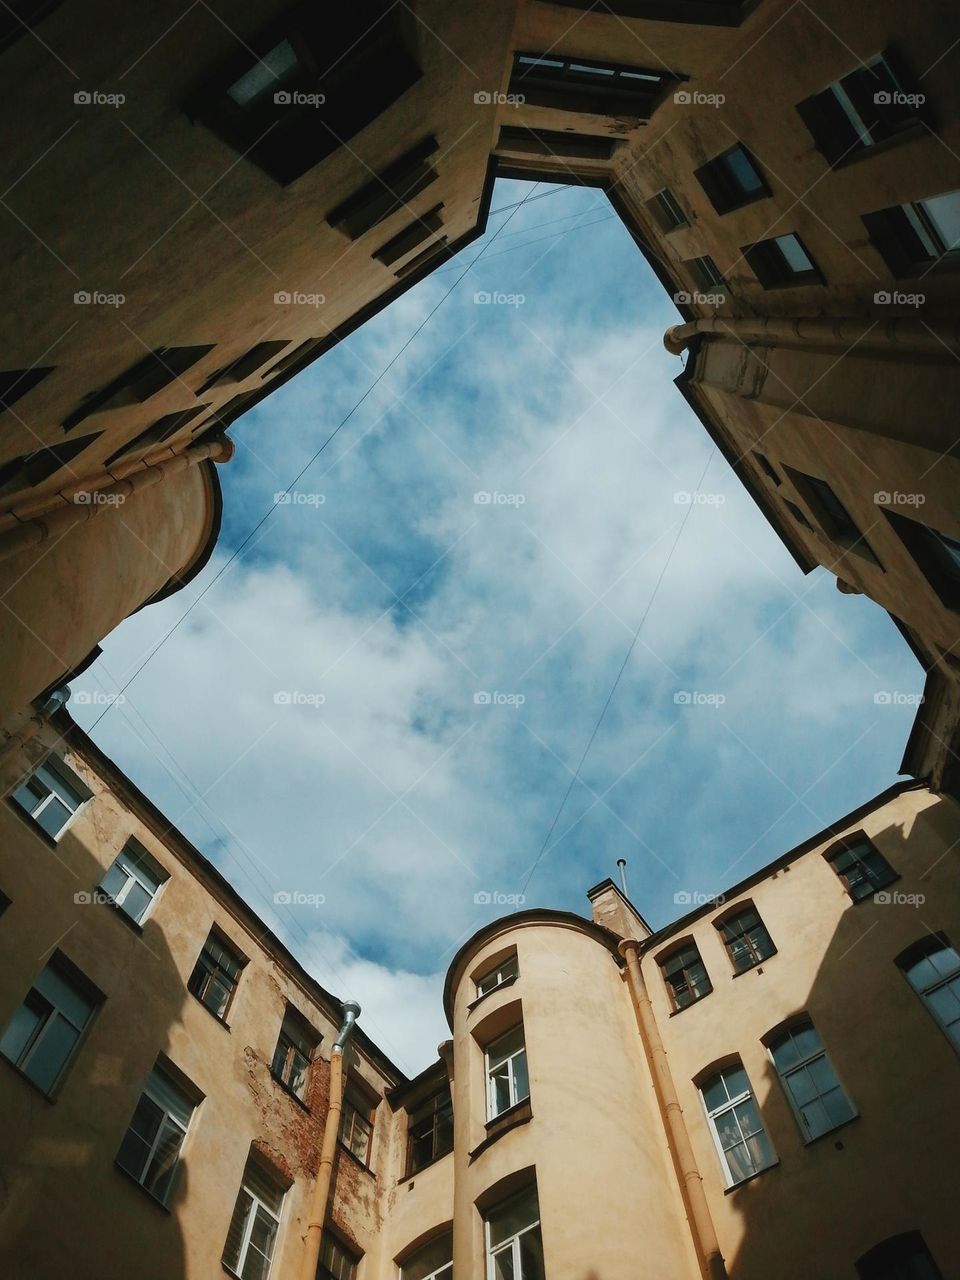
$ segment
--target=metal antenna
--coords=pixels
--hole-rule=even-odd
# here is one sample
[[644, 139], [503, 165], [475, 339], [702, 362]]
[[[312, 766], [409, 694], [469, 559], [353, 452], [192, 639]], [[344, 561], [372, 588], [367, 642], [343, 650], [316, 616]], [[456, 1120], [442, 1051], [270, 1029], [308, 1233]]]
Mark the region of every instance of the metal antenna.
[[626, 870], [627, 862], [625, 858], [619, 858], [617, 862], [618, 869], [619, 867], [622, 890], [624, 897], [628, 897], [626, 874]]

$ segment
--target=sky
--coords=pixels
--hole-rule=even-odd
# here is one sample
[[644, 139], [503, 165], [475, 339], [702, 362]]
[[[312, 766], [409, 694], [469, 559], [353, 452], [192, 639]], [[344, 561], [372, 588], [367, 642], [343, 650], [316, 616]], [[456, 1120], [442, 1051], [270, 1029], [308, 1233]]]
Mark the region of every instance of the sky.
[[[212, 563], [182, 592], [131, 617], [103, 642], [103, 657], [73, 685], [72, 715], [220, 870], [317, 979], [340, 997], [360, 1000], [364, 1029], [408, 1075], [426, 1068], [448, 1032], [440, 1003], [444, 972], [460, 944], [491, 919], [528, 906], [589, 913], [586, 890], [626, 862], [630, 896], [654, 929], [686, 912], [687, 895], [719, 893], [895, 781], [923, 674], [888, 617], [867, 598], [842, 596], [825, 569], [804, 577], [672, 385], [682, 366], [661, 344], [679, 314], [599, 191], [500, 180], [487, 234], [234, 424], [237, 457], [219, 472], [224, 491], [224, 526]], [[425, 319], [425, 326], [281, 503], [277, 500]], [[200, 596], [268, 509], [270, 517], [199, 602]], [[152, 654], [120, 699], [109, 701]]]

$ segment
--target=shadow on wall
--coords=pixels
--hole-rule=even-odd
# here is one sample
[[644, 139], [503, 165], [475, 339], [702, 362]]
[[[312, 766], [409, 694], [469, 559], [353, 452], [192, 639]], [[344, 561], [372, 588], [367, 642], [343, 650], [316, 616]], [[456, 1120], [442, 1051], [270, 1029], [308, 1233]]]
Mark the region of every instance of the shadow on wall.
[[[50, 1099], [4, 1058], [0, 1067], [0, 1276], [48, 1280], [70, 1275], [86, 1280], [133, 1276], [148, 1280], [176, 1280], [187, 1275], [184, 1239], [179, 1219], [187, 1192], [192, 1157], [190, 1133], [166, 1208], [114, 1162], [157, 1056], [169, 1050], [171, 1033], [189, 996], [160, 926], [148, 917], [141, 932], [109, 905], [74, 898], [92, 892], [103, 877], [104, 865], [69, 827], [55, 847], [19, 817], [11, 801], [0, 799], [0, 888], [10, 903], [0, 917], [0, 1029], [5, 1029], [43, 968], [57, 951], [69, 959], [105, 997]], [[122, 841], [109, 832], [104, 839], [118, 853]], [[224, 1213], [230, 1214], [235, 1189], [230, 1188]]]
[[[899, 876], [884, 896], [853, 902], [843, 911], [804, 1004], [795, 1010], [776, 1010], [777, 1019], [790, 1013], [808, 1018], [823, 1044], [828, 1061], [855, 1114], [844, 1123], [812, 1138], [788, 1100], [786, 1086], [765, 1049], [762, 1069], [743, 1056], [777, 1164], [728, 1194], [741, 1221], [742, 1243], [726, 1260], [731, 1280], [765, 1280], [774, 1273], [786, 1280], [857, 1280], [856, 1261], [884, 1239], [918, 1230], [945, 1280], [956, 1280], [960, 1246], [955, 1189], [956, 1152], [960, 1147], [960, 1120], [956, 1103], [960, 1063], [949, 1040], [895, 962], [908, 946], [942, 930], [955, 945], [960, 941], [960, 851], [956, 847], [956, 805], [944, 798], [915, 818], [909, 831], [893, 826], [876, 837], [877, 846], [904, 851]], [[787, 963], [785, 948], [771, 963]], [[899, 1270], [875, 1274], [908, 1275]], [[827, 1078], [814, 1071], [819, 1085]]]

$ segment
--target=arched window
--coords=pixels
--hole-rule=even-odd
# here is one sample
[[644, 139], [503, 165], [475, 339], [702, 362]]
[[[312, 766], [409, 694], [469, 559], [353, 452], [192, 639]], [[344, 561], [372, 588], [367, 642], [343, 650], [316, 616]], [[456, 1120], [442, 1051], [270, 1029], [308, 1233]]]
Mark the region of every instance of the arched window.
[[400, 1267], [400, 1280], [452, 1280], [453, 1273], [452, 1250], [453, 1242], [451, 1230], [447, 1230], [414, 1252]]
[[805, 1139], [809, 1141], [845, 1123], [856, 1116], [856, 1111], [843, 1089], [827, 1057], [824, 1046], [811, 1021], [805, 1020], [780, 1030], [767, 1039], [767, 1047]]
[[956, 1049], [960, 1050], [960, 956], [943, 934], [928, 936], [911, 946], [897, 958], [897, 964]]
[[777, 951], [766, 927], [752, 902], [744, 902], [728, 911], [714, 922], [723, 940], [734, 969], [739, 973], [755, 967]]
[[712, 991], [712, 985], [696, 944], [691, 938], [658, 959], [661, 970], [674, 1010], [678, 1011], [706, 996]]
[[889, 1238], [875, 1246], [856, 1262], [856, 1271], [860, 1280], [943, 1280], [943, 1276], [929, 1252], [919, 1231], [911, 1231]]
[[711, 1130], [728, 1186], [736, 1185], [775, 1163], [775, 1157], [746, 1073], [741, 1062], [737, 1060], [699, 1081], [699, 1088]]

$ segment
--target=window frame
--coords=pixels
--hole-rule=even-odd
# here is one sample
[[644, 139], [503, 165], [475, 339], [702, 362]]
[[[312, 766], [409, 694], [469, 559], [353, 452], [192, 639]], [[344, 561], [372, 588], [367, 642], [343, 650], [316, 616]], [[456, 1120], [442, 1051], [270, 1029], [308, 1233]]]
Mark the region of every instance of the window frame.
[[920, 1259], [928, 1263], [932, 1269], [928, 1280], [943, 1280], [943, 1274], [929, 1250], [921, 1233], [913, 1230], [891, 1236], [875, 1245], [854, 1263], [859, 1280], [890, 1280], [890, 1267]]
[[[741, 1060], [737, 1058], [715, 1068], [707, 1068], [695, 1081], [706, 1121], [719, 1161], [727, 1189], [741, 1185], [778, 1164], [778, 1157], [767, 1129], [749, 1076]], [[740, 1118], [736, 1113], [736, 1108], [748, 1101], [752, 1101], [759, 1123], [759, 1129], [752, 1132], [749, 1137], [762, 1133], [769, 1153], [768, 1161], [741, 1177], [736, 1177], [727, 1156], [727, 1150], [723, 1146], [717, 1120], [729, 1112], [733, 1112], [744, 1151], [749, 1154], [748, 1137], [744, 1133]], [[704, 1091], [719, 1078], [723, 1078], [727, 1100], [721, 1105], [710, 1109]], [[738, 1070], [742, 1072], [747, 1084], [747, 1090], [731, 1095], [725, 1079], [726, 1073]]]
[[[824, 276], [802, 238], [794, 230], [741, 246], [741, 253], [764, 290], [770, 291], [796, 287], [824, 286], [826, 281]], [[793, 240], [810, 265], [802, 270], [794, 269], [780, 241]]]
[[[57, 1095], [69, 1068], [76, 1058], [104, 1000], [104, 996], [82, 972], [60, 951], [55, 951], [51, 958], [39, 972], [0, 1034], [0, 1042], [12, 1027], [14, 1019], [21, 1009], [28, 1007], [38, 1019], [37, 1025], [30, 1031], [15, 1060], [1, 1049], [0, 1055], [21, 1075], [48, 1098], [52, 1099]], [[50, 1082], [46, 1087], [29, 1072], [29, 1063], [58, 1018], [62, 1018], [76, 1033], [76, 1037], [63, 1058]], [[42, 991], [38, 985], [47, 970], [90, 1007], [83, 1022], [79, 1025], [55, 1003], [54, 998]], [[38, 1014], [38, 1006], [44, 1006]]]
[[689, 227], [690, 221], [670, 187], [664, 186], [652, 197], [646, 201], [646, 205], [659, 229], [664, 234], [668, 235], [678, 230]]
[[[486, 1086], [486, 1120], [488, 1124], [496, 1120], [514, 1107], [530, 1099], [529, 1063], [524, 1024], [519, 1021], [487, 1043], [484, 1049], [484, 1071]], [[495, 1073], [507, 1065], [508, 1105], [498, 1109], [496, 1103]], [[491, 1062], [498, 1045], [519, 1033], [521, 1042], [519, 1047], [495, 1063]], [[521, 1058], [523, 1062], [523, 1067], [526, 1077], [526, 1093], [521, 1093], [514, 1065]]]
[[[483, 1215], [484, 1233], [485, 1273], [488, 1280], [496, 1280], [496, 1258], [509, 1250], [512, 1264], [511, 1273], [515, 1280], [531, 1280], [524, 1273], [520, 1242], [521, 1237], [536, 1231], [540, 1244], [540, 1250], [542, 1255], [542, 1232], [538, 1190], [535, 1182], [492, 1205]], [[534, 1221], [516, 1231], [510, 1236], [494, 1245], [492, 1239], [492, 1221], [496, 1216], [514, 1204], [531, 1195], [536, 1203], [536, 1216]]]
[[[338, 1129], [338, 1143], [366, 1168], [370, 1170], [378, 1102], [374, 1102], [355, 1081], [350, 1081], [345, 1089], [342, 1104], [340, 1122]], [[351, 1140], [358, 1132], [362, 1133], [366, 1133], [365, 1150], [363, 1156], [356, 1150]]]
[[[505, 985], [514, 983], [519, 977], [518, 953], [514, 952], [500, 960], [492, 968], [485, 970], [475, 980], [476, 999], [478, 1000], [490, 994]], [[489, 986], [484, 986], [488, 979], [496, 976], [496, 981]]]
[[[945, 1022], [930, 999], [932, 994], [954, 984], [960, 977], [960, 955], [943, 932], [926, 935], [912, 944], [896, 957], [895, 962], [908, 985], [956, 1053], [960, 1054], [960, 1017], [952, 1023]], [[947, 951], [958, 957], [956, 968], [923, 987], [914, 983], [910, 976], [911, 971], [915, 969], [925, 960], [931, 960], [932, 956]]]
[[[312, 1068], [320, 1038], [294, 1006], [288, 1005], [283, 1016], [271, 1062], [271, 1075], [278, 1084], [305, 1105], [310, 1083]], [[297, 1056], [304, 1060], [301, 1089], [296, 1088], [287, 1077], [292, 1071]], [[284, 1042], [283, 1065], [278, 1069], [278, 1057]]]
[[954, 188], [864, 214], [861, 219], [875, 248], [895, 278], [922, 278], [932, 272], [960, 270], [960, 241], [948, 247], [927, 207], [929, 202], [953, 195], [960, 199], [960, 189]]
[[[20, 815], [26, 819], [50, 841], [57, 843], [93, 795], [92, 791], [61, 757], [51, 751], [10, 792], [8, 798]], [[50, 804], [52, 800], [58, 800], [64, 807], [68, 807], [67, 799], [42, 779], [38, 782], [47, 789], [47, 795], [39, 799], [31, 811], [17, 797], [25, 789], [30, 790], [30, 785], [44, 769], [54, 774], [66, 791], [78, 797], [78, 801], [55, 833], [51, 833], [43, 826], [38, 817]]]
[[[264, 1280], [269, 1280], [276, 1258], [276, 1247], [283, 1224], [283, 1213], [287, 1200], [288, 1187], [284, 1185], [273, 1171], [251, 1155], [246, 1162], [228, 1230], [228, 1235], [221, 1258], [222, 1265], [229, 1274], [241, 1278], [246, 1264], [254, 1227], [259, 1209], [276, 1224]], [[249, 1197], [251, 1204], [245, 1217], [238, 1247], [236, 1268], [227, 1262], [224, 1256], [229, 1242], [229, 1233], [244, 1195]], [[272, 1210], [252, 1186], [253, 1177], [251, 1170], [268, 1182], [272, 1182], [279, 1194], [280, 1204], [278, 1211]]]
[[442, 1263], [431, 1271], [417, 1276], [415, 1280], [453, 1280], [453, 1261], [452, 1257], [453, 1239], [452, 1225], [434, 1235], [431, 1239], [420, 1245], [406, 1256], [404, 1261], [398, 1264], [397, 1280], [412, 1280], [409, 1272], [428, 1251], [436, 1248], [441, 1242], [449, 1244], [450, 1260]]
[[508, 90], [528, 106], [550, 108], [572, 113], [598, 114], [602, 116], [625, 116], [632, 119], [649, 120], [665, 97], [680, 80], [679, 76], [669, 71], [586, 57], [582, 58], [559, 53], [554, 49], [539, 53], [523, 47], [514, 53]]
[[[328, 1228], [324, 1229], [320, 1255], [318, 1262], [317, 1280], [321, 1280], [321, 1277], [328, 1277], [332, 1280], [355, 1280], [356, 1272], [361, 1260], [361, 1256], [354, 1253], [340, 1238]], [[325, 1260], [325, 1253], [330, 1249], [335, 1249], [340, 1253], [342, 1262], [346, 1263], [349, 1269], [345, 1274], [341, 1269], [338, 1274], [330, 1269]]]
[[[899, 879], [900, 875], [875, 844], [865, 832], [857, 832], [836, 841], [824, 852], [823, 857], [843, 886], [846, 893], [854, 904], [871, 900], [874, 895]], [[859, 866], [863, 868], [863, 883], [869, 883], [873, 886], [861, 894], [856, 894], [845, 870], [837, 867], [836, 863], [845, 853], [854, 856]], [[868, 846], [870, 853], [880, 860], [890, 875], [881, 882], [875, 882], [871, 875], [869, 866], [862, 858], [856, 857], [856, 850], [864, 845]]]
[[[126, 919], [141, 928], [154, 909], [157, 899], [170, 878], [169, 874], [134, 836], [130, 836], [98, 882], [98, 893], [102, 894], [116, 910], [122, 912]], [[126, 855], [130, 861], [128, 852], [132, 847], [135, 852], [136, 863], [146, 863], [147, 870], [155, 869], [157, 884], [153, 889], [138, 875], [136, 866], [120, 865], [126, 880], [120, 891], [114, 894], [104, 888], [104, 882], [111, 871], [120, 864]], [[125, 902], [135, 884], [148, 894], [148, 900], [139, 918], [126, 909]]]
[[[728, 909], [718, 918], [713, 921], [734, 971], [733, 976], [738, 976], [758, 967], [777, 953], [777, 948], [767, 927], [755, 904], [751, 900], [737, 904]], [[734, 947], [746, 940], [751, 958], [749, 963], [741, 966], [737, 961]], [[732, 932], [732, 923], [751, 915], [755, 918], [755, 924], [743, 927], [734, 937], [728, 937], [728, 931]], [[757, 929], [761, 930], [769, 949], [762, 954], [749, 934]]]
[[[809, 1145], [843, 1127], [858, 1118], [859, 1113], [837, 1073], [818, 1030], [809, 1016], [792, 1020], [767, 1034], [763, 1039], [764, 1046], [788, 1102], [804, 1144]], [[852, 1113], [844, 1119], [831, 1124], [814, 1133], [805, 1118], [788, 1082], [790, 1077], [802, 1074], [812, 1083], [815, 1091], [804, 1106], [810, 1107], [816, 1101], [826, 1116], [828, 1114], [822, 1100], [828, 1093], [838, 1090]], [[820, 1048], [801, 1057], [789, 1066], [781, 1068], [775, 1057], [776, 1049], [795, 1037], [796, 1032], [812, 1031]], [[824, 1093], [814, 1081], [809, 1069], [817, 1062], [823, 1062], [833, 1078], [833, 1085]]]
[[[739, 140], [695, 170], [694, 175], [718, 215], [722, 216], [756, 202], [771, 197], [772, 192], [763, 170], [750, 150]], [[747, 191], [742, 184], [730, 158], [738, 153], [744, 159], [755, 175], [759, 184], [755, 190]]]
[[[213, 925], [199, 953], [187, 982], [187, 989], [219, 1023], [228, 1026], [228, 1018], [231, 1013], [242, 973], [247, 963], [247, 959], [217, 927]], [[218, 1012], [203, 996], [221, 972], [232, 982], [222, 1012]], [[221, 950], [231, 957], [237, 968], [236, 975], [231, 975], [217, 960], [205, 963], [204, 959], [211, 945], [219, 946]], [[202, 990], [196, 990], [194, 986], [196, 979], [202, 968], [206, 973], [198, 984]]]
[[[436, 1090], [407, 1112], [407, 1135], [405, 1169], [405, 1177], [410, 1177], [448, 1155], [454, 1148], [452, 1091], [448, 1083]], [[429, 1158], [417, 1163], [414, 1158], [415, 1143], [419, 1140], [413, 1132], [418, 1125], [424, 1126], [425, 1133], [429, 1133], [431, 1153]], [[443, 1144], [440, 1139], [441, 1125], [445, 1116], [449, 1116], [450, 1137], [449, 1145], [440, 1150]]]
[[950, 551], [942, 545], [947, 541], [960, 543], [960, 539], [956, 535], [946, 534], [923, 522], [883, 508], [883, 513], [888, 523], [943, 606], [953, 611], [960, 611], [960, 569], [955, 569]]
[[[658, 955], [656, 959], [671, 1007], [671, 1015], [679, 1013], [706, 998], [713, 992], [712, 980], [704, 962], [695, 938], [691, 936], [677, 943], [667, 951]], [[667, 966], [691, 952], [696, 954], [696, 960], [702, 970], [707, 988], [698, 994], [695, 986], [687, 976], [690, 966], [682, 964], [680, 970], [683, 976], [686, 989], [692, 994], [692, 998], [683, 1003], [678, 999], [677, 988], [670, 982], [667, 972]]]
[[[175, 1188], [184, 1146], [192, 1125], [194, 1116], [200, 1101], [195, 1095], [191, 1095], [162, 1063], [158, 1062], [152, 1069], [142, 1089], [115, 1158], [115, 1164], [159, 1203], [166, 1207]], [[162, 1114], [154, 1138], [150, 1143], [140, 1175], [120, 1162], [120, 1156], [144, 1098], [148, 1099]], [[177, 1131], [180, 1135], [168, 1182], [163, 1195], [159, 1195], [145, 1181], [165, 1132], [169, 1127]], [[157, 1096], [162, 1091], [155, 1085], [156, 1093], [151, 1093], [151, 1085], [157, 1075], [164, 1077], [167, 1085], [180, 1094], [191, 1109], [186, 1124], [171, 1112], [165, 1100]]]
[[857, 522], [850, 513], [846, 505], [827, 480], [798, 470], [789, 466], [784, 466], [784, 470], [798, 495], [802, 498], [816, 521], [822, 535], [843, 552], [853, 553], [866, 562], [883, 571], [883, 566]]

